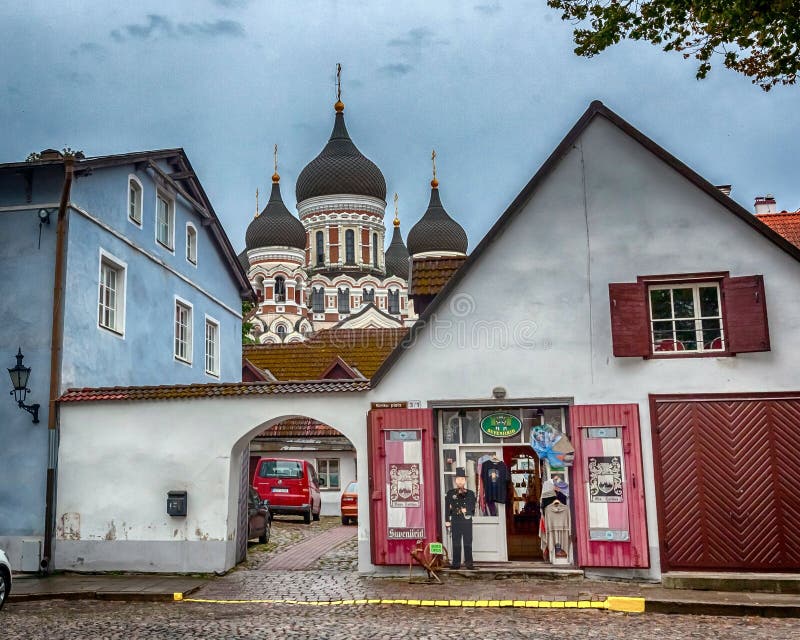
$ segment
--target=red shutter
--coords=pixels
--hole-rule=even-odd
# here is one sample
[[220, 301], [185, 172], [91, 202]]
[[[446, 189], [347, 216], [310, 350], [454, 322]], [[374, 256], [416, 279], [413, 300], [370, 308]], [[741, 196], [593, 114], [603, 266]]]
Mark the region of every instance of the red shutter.
[[770, 344], [764, 288], [763, 275], [723, 278], [722, 288], [725, 305], [726, 336], [728, 349], [733, 353], [770, 351]]
[[650, 354], [649, 314], [644, 283], [610, 283], [609, 288], [613, 350], [614, 355], [618, 357], [635, 356], [643, 357]]

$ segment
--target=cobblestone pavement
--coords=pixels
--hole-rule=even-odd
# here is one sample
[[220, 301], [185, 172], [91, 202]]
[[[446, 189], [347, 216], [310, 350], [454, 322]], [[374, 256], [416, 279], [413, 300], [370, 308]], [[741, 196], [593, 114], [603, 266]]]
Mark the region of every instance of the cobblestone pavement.
[[684, 640], [688, 638], [713, 638], [717, 640], [787, 640], [798, 637], [798, 620], [759, 618], [742, 618], [646, 614], [629, 615], [597, 611], [490, 609], [469, 610], [457, 609], [411, 608], [388, 605], [370, 605], [315, 607], [296, 605], [207, 605], [191, 603], [151, 604], [86, 601], [48, 601], [39, 603], [9, 604], [0, 616], [0, 636], [9, 640], [63, 640], [171, 639], [201, 639], [298, 638], [331, 639], [367, 638], [377, 640], [428, 638], [463, 638], [470, 635], [501, 640], [527, 638], [539, 639], [568, 638], [646, 640]]

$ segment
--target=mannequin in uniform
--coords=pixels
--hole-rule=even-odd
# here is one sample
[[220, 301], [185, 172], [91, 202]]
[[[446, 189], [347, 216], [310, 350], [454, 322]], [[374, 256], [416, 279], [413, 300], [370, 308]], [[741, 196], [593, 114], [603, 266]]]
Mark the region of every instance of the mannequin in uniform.
[[473, 537], [472, 524], [472, 519], [475, 513], [476, 501], [476, 496], [474, 492], [466, 488], [466, 474], [464, 468], [460, 467], [456, 469], [455, 487], [447, 492], [445, 500], [445, 526], [452, 531], [452, 563], [450, 568], [457, 569], [461, 567], [461, 550], [463, 541], [464, 555], [464, 561], [467, 569], [473, 569], [472, 544]]

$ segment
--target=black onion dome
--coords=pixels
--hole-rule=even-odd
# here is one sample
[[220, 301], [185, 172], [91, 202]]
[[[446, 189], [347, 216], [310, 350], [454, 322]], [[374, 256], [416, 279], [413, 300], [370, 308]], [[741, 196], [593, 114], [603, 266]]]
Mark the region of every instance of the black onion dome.
[[385, 266], [387, 276], [397, 276], [408, 281], [409, 273], [409, 253], [403, 241], [399, 225], [395, 225], [391, 243], [385, 254]]
[[298, 203], [316, 196], [347, 194], [370, 196], [385, 200], [386, 194], [386, 183], [383, 175], [377, 166], [360, 152], [350, 138], [346, 127], [342, 111], [336, 113], [334, 127], [329, 141], [320, 154], [301, 171], [296, 183], [296, 195]]
[[467, 254], [468, 240], [466, 233], [459, 223], [449, 216], [441, 204], [438, 188], [433, 187], [431, 191], [431, 195], [429, 205], [424, 215], [409, 231], [407, 241], [408, 251], [412, 256], [421, 253], [443, 251]]
[[298, 218], [291, 214], [284, 204], [281, 196], [279, 182], [273, 182], [272, 191], [269, 201], [261, 213], [249, 225], [246, 232], [246, 246], [247, 250], [263, 247], [278, 246], [286, 246], [306, 250], [306, 233], [303, 225]]

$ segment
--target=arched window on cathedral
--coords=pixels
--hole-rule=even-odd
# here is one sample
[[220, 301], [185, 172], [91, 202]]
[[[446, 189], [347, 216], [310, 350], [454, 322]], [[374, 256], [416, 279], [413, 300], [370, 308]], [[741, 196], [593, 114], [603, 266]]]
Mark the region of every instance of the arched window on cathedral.
[[315, 313], [320, 313], [320, 314], [325, 312], [324, 298], [324, 289], [320, 287], [316, 287], [312, 289], [312, 312]]
[[300, 305], [302, 298], [301, 283], [300, 279], [296, 279], [295, 283], [294, 296], [295, 304]]
[[276, 276], [274, 283], [274, 300], [277, 302], [286, 302], [285, 285], [285, 278], [282, 276]]
[[346, 314], [350, 312], [350, 293], [349, 288], [338, 288], [338, 314]]
[[353, 229], [348, 229], [345, 233], [345, 248], [346, 264], [351, 265], [355, 265], [355, 235]]
[[372, 239], [373, 268], [378, 268], [379, 264], [378, 253], [378, 234], [373, 232]]
[[388, 295], [388, 312], [391, 314], [400, 314], [400, 301], [399, 290], [389, 290]]
[[280, 341], [283, 342], [286, 336], [287, 331], [286, 327], [282, 324], [281, 324], [276, 327], [276, 332]]
[[319, 266], [324, 265], [325, 261], [324, 244], [324, 235], [322, 231], [317, 231], [315, 236], [316, 248], [316, 264]]
[[365, 287], [362, 292], [362, 300], [364, 304], [371, 303], [375, 303], [375, 290], [371, 288], [367, 288]]
[[264, 290], [265, 292], [264, 283], [264, 277], [260, 275], [255, 278], [255, 285], [254, 287], [257, 294], [258, 300], [261, 303], [264, 299]]

